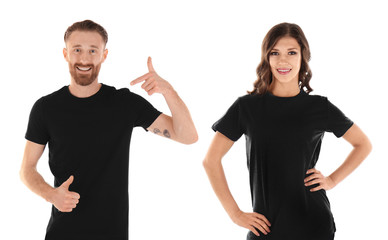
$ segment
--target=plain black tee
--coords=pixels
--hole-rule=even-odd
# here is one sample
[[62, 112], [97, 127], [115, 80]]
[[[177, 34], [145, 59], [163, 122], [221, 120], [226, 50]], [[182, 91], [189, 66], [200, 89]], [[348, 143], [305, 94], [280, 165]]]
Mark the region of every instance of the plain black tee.
[[66, 240], [90, 239], [97, 240], [128, 240], [128, 182], [129, 148], [133, 127], [140, 126], [146, 130], [161, 113], [142, 97], [131, 92], [126, 88], [117, 90], [113, 87], [102, 84], [100, 90], [95, 94], [86, 98], [78, 98], [72, 95], [66, 86], [55, 92], [39, 99], [34, 105], [31, 111], [27, 131], [25, 136], [27, 140], [44, 145], [48, 142], [49, 154], [49, 165], [55, 179], [54, 186], [58, 187], [73, 174], [74, 180], [69, 189], [80, 194], [79, 205], [69, 213], [60, 212], [53, 205], [45, 239]]
[[213, 130], [221, 133], [233, 141], [237, 141], [244, 133], [246, 140], [246, 150], [252, 201], [253, 211], [263, 214], [271, 223], [271, 231], [266, 237], [263, 233], [259, 238], [249, 231], [247, 240], [261, 239], [282, 240], [288, 239], [305, 240], [331, 239], [336, 229], [328, 198], [324, 189], [314, 192], [308, 191], [314, 186], [306, 187], [303, 180], [308, 176], [305, 171], [316, 166], [319, 155], [324, 132], [333, 132], [336, 137], [341, 137], [354, 123], [349, 119], [334, 105], [325, 97], [314, 95], [309, 95], [302, 90], [298, 95], [291, 97], [278, 97], [268, 93], [261, 96], [257, 95], [246, 95], [237, 99], [222, 118], [213, 125]]

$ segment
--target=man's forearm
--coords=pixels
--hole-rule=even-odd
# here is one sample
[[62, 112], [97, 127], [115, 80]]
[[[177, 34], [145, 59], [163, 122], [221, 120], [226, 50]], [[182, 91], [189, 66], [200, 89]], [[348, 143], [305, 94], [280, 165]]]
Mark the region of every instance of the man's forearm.
[[41, 175], [39, 174], [35, 168], [30, 168], [26, 169], [21, 169], [20, 174], [21, 179], [26, 186], [32, 191], [46, 200], [46, 201], [51, 202], [51, 195], [54, 189], [54, 188], [47, 183], [45, 181]]
[[170, 89], [167, 93], [163, 94], [164, 97], [171, 112], [172, 117], [173, 129], [177, 138], [180, 142], [188, 144], [196, 142], [198, 138], [197, 132], [191, 117], [189, 110], [185, 104], [174, 89]]

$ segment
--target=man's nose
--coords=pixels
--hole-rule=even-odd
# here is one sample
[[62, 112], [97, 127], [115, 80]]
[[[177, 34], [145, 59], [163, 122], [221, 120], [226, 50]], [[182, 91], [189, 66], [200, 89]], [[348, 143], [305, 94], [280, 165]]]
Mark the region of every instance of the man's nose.
[[84, 52], [84, 53], [81, 54], [79, 60], [80, 63], [83, 64], [89, 64], [91, 60], [90, 61], [90, 56], [89, 54]]

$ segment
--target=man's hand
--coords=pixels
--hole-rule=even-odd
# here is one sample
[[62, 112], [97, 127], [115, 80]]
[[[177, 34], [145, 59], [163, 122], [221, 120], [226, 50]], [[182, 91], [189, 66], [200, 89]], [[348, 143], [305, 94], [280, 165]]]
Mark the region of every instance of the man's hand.
[[236, 224], [240, 226], [248, 229], [253, 232], [256, 236], [260, 236], [259, 232], [256, 230], [261, 230], [259, 231], [266, 235], [270, 232], [270, 228], [268, 228], [272, 225], [270, 223], [264, 215], [255, 212], [251, 213], [241, 212], [243, 211], [239, 211], [232, 216], [232, 221]]
[[147, 95], [151, 95], [155, 93], [160, 93], [164, 95], [169, 93], [173, 91], [173, 87], [165, 80], [158, 75], [155, 71], [153, 67], [151, 57], [148, 57], [147, 65], [148, 67], [149, 72], [138, 78], [132, 81], [130, 84], [133, 85], [144, 81], [144, 83], [140, 86], [149, 94]]
[[309, 190], [312, 192], [314, 192], [322, 189], [327, 190], [328, 190], [332, 189], [335, 185], [334, 181], [329, 177], [331, 176], [326, 177], [319, 171], [314, 168], [307, 170], [306, 174], [312, 174], [304, 179], [305, 185], [306, 186], [310, 186], [315, 184], [319, 184], [320, 185], [316, 187]]
[[70, 212], [75, 208], [79, 201], [80, 196], [79, 194], [75, 192], [71, 192], [68, 190], [70, 185], [73, 182], [74, 178], [73, 176], [70, 176], [68, 180], [65, 181], [62, 185], [57, 188], [55, 188], [51, 197], [49, 201], [60, 211], [63, 212]]
[[198, 135], [188, 109], [178, 94], [170, 84], [170, 83], [160, 77], [155, 71], [153, 67], [151, 57], [148, 57], [147, 65], [149, 72], [142, 76], [134, 80], [129, 84], [134, 85], [143, 81], [141, 87], [150, 95], [157, 93], [161, 93], [165, 99], [168, 106], [171, 112], [171, 116], [160, 114], [159, 116], [147, 129], [156, 134], [161, 135], [184, 144], [191, 144], [197, 141]]

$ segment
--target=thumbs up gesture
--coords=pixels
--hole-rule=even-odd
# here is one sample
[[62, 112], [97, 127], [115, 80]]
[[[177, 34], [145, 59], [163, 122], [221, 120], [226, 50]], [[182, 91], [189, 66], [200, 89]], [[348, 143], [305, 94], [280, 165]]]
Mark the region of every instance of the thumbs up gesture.
[[75, 177], [71, 176], [66, 180], [66, 181], [62, 183], [62, 185], [57, 188], [55, 188], [52, 196], [50, 200], [50, 201], [59, 211], [64, 212], [70, 212], [75, 208], [79, 201], [80, 196], [78, 193], [69, 191], [69, 187], [72, 183]]
[[140, 86], [149, 94], [147, 95], [151, 95], [155, 93], [160, 93], [164, 95], [170, 93], [173, 89], [171, 85], [165, 80], [158, 75], [153, 67], [151, 57], [148, 57], [147, 66], [148, 66], [148, 70], [149, 72], [138, 78], [134, 80], [129, 84], [134, 85], [141, 82], [145, 82]]

